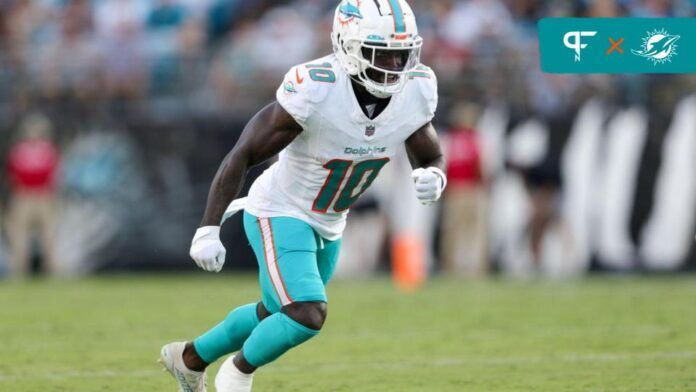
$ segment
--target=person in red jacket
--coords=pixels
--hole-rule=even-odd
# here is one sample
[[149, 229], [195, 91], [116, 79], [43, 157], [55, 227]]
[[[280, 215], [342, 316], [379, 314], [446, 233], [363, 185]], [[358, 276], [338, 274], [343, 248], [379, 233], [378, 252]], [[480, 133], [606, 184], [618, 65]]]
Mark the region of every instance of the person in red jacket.
[[52, 131], [52, 125], [49, 119], [40, 114], [30, 114], [19, 125], [19, 138], [9, 151], [7, 165], [7, 171], [11, 192], [7, 220], [7, 226], [10, 254], [10, 276], [20, 277], [29, 273], [32, 240], [35, 235], [40, 246], [44, 272], [51, 274], [56, 273], [56, 266], [54, 246], [54, 219], [56, 207], [56, 175], [60, 162], [60, 155], [56, 147], [50, 139]]
[[473, 103], [463, 102], [454, 106], [451, 113], [452, 126], [444, 139], [448, 170], [447, 174], [449, 186], [443, 195], [443, 215], [441, 241], [441, 255], [443, 270], [449, 273], [477, 278], [487, 273], [486, 238], [486, 199], [482, 166], [481, 140], [474, 126], [479, 116], [480, 108]]

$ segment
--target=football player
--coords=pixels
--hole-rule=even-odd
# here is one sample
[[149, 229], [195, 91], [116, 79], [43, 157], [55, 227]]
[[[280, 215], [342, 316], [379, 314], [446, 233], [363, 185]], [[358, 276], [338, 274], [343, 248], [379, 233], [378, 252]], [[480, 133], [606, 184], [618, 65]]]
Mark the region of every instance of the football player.
[[240, 139], [222, 163], [213, 181], [201, 226], [194, 236], [190, 253], [198, 266], [207, 271], [220, 272], [225, 260], [225, 249], [219, 238], [220, 226], [228, 206], [239, 193], [249, 168], [261, 164], [278, 153], [280, 158], [253, 183], [244, 207], [244, 229], [259, 263], [260, 302], [238, 307], [216, 326], [190, 342], [171, 343], [161, 349], [161, 360], [176, 379], [182, 391], [205, 391], [205, 368], [227, 354], [238, 352], [223, 363], [215, 382], [218, 392], [251, 391], [253, 372], [318, 334], [327, 318], [327, 298], [325, 288], [331, 277], [337, 261], [348, 210], [396, 154], [406, 149], [414, 165], [412, 175], [418, 199], [424, 204], [436, 203], [446, 185], [445, 164], [436, 133], [431, 123], [438, 101], [436, 78], [432, 70], [419, 62], [422, 43], [411, 7], [403, 0], [342, 0], [336, 9], [332, 37], [335, 54], [291, 68], [275, 95], [277, 100], [259, 111], [246, 126]]

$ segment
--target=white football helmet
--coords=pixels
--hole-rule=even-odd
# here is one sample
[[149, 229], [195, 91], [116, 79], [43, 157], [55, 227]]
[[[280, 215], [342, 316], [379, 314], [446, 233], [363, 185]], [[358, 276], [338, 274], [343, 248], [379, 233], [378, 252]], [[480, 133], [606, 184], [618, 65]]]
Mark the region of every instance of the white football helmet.
[[408, 80], [407, 74], [420, 64], [420, 51], [423, 41], [418, 32], [414, 13], [405, 0], [342, 0], [338, 6], [335, 13], [332, 37], [334, 51], [342, 67], [357, 82], [361, 84], [372, 94], [381, 98], [386, 98], [401, 91]]

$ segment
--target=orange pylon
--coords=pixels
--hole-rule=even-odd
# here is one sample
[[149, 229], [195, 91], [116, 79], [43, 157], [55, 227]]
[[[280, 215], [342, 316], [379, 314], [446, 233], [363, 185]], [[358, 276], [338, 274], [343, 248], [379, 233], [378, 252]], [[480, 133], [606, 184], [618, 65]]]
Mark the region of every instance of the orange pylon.
[[418, 236], [412, 233], [402, 233], [395, 236], [392, 243], [392, 272], [394, 281], [397, 287], [405, 291], [414, 291], [421, 287], [424, 283], [427, 276], [424, 247], [422, 239]]

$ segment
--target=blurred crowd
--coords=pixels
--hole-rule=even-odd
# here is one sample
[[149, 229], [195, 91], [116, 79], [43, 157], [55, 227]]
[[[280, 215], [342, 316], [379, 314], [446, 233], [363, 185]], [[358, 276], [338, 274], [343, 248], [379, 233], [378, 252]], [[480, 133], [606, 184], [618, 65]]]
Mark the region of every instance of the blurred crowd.
[[[188, 243], [202, 211], [208, 186], [220, 160], [234, 143], [248, 117], [272, 98], [282, 76], [292, 66], [332, 52], [329, 35], [336, 2], [320, 0], [0, 0], [0, 146], [0, 153], [7, 175], [0, 185], [0, 221], [5, 222], [0, 251], [0, 265], [11, 266], [19, 274], [30, 269], [39, 254], [48, 272], [76, 274], [108, 268], [174, 268], [185, 265]], [[647, 144], [641, 156], [650, 161], [651, 148], [660, 148], [678, 105], [696, 91], [693, 75], [660, 76], [550, 75], [539, 71], [536, 23], [541, 17], [696, 17], [696, 0], [411, 0], [425, 44], [422, 61], [435, 69], [439, 78], [441, 101], [436, 123], [446, 143], [452, 181], [440, 215], [433, 216], [425, 245], [440, 269], [478, 275], [504, 265], [504, 246], [496, 246], [495, 224], [495, 180], [509, 172], [521, 177], [530, 208], [522, 229], [532, 266], [541, 263], [546, 231], [560, 213], [564, 186], [563, 153], [582, 108], [595, 98], [614, 112], [637, 105], [647, 112]], [[493, 129], [497, 120], [503, 136], [492, 137], [481, 128]], [[238, 229], [230, 229], [229, 238], [242, 238]], [[384, 255], [378, 243], [374, 255]]]

